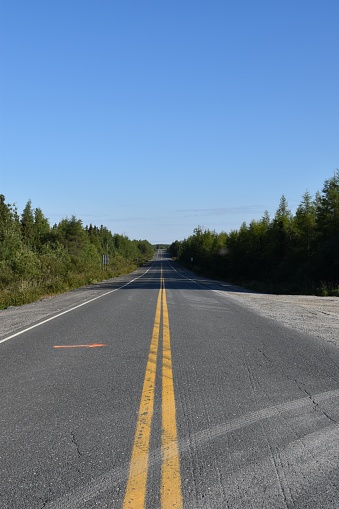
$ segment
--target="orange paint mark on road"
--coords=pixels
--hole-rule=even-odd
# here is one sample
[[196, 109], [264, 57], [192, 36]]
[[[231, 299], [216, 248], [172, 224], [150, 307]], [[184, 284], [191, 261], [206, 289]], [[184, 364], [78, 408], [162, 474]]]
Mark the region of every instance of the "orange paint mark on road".
[[56, 349], [67, 348], [94, 348], [107, 346], [107, 344], [93, 343], [94, 344], [89, 344], [71, 345], [56, 345], [52, 347]]

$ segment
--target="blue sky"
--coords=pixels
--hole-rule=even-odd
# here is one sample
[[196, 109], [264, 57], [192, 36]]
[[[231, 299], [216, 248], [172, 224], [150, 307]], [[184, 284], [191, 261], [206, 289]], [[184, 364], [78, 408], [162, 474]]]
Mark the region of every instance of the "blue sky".
[[52, 224], [73, 214], [87, 224], [105, 225], [114, 233], [124, 233], [131, 238], [168, 243], [188, 237], [198, 225], [221, 232], [239, 228], [242, 222], [261, 218], [267, 209], [273, 217], [283, 193], [293, 212], [307, 189], [313, 195], [339, 166], [339, 2], [335, 0], [232, 0], [170, 0], [119, 1], [111, 0], [0, 0], [0, 192], [21, 211], [29, 198], [33, 207], [40, 207]]

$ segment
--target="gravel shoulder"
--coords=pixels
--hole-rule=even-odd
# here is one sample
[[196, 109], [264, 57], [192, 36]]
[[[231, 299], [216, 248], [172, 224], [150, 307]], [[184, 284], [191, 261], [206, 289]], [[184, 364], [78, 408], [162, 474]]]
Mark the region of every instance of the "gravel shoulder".
[[327, 297], [296, 295], [277, 295], [253, 293], [243, 289], [239, 292], [235, 291], [228, 291], [227, 296], [258, 313], [261, 315], [275, 320], [290, 328], [312, 335], [339, 346], [339, 298], [333, 297]]

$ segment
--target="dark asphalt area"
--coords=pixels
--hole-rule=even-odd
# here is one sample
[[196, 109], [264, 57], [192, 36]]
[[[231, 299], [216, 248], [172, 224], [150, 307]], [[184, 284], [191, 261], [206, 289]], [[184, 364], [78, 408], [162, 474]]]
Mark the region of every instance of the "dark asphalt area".
[[[0, 450], [0, 509], [62, 509], [123, 508], [140, 401], [153, 327], [162, 271], [166, 291], [170, 328], [183, 505], [186, 509], [261, 508], [339, 508], [339, 350], [335, 345], [287, 328], [240, 305], [227, 297], [227, 290], [216, 282], [200, 281], [160, 253], [157, 258], [133, 274], [21, 308], [13, 308], [0, 315], [0, 340], [14, 336], [0, 344], [1, 435]], [[161, 508], [161, 368], [156, 366], [155, 402], [149, 453], [146, 508]], [[90, 348], [79, 345], [105, 345]]]

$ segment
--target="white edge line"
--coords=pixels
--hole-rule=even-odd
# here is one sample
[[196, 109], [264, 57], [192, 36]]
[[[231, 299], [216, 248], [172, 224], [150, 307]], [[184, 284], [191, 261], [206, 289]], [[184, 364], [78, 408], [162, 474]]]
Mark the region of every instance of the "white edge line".
[[[189, 277], [185, 276], [175, 269], [169, 261], [168, 263], [172, 269], [176, 272], [182, 277], [194, 283], [199, 286], [206, 288], [206, 285], [204, 285], [197, 280]], [[223, 297], [227, 296], [225, 294], [225, 293], [220, 290], [216, 290], [210, 289], [209, 290], [218, 294]], [[226, 284], [222, 284], [217, 282], [217, 284], [221, 284], [221, 286], [223, 286], [227, 287], [230, 285]]]
[[172, 264], [168, 261], [168, 263], [173, 270], [179, 275], [183, 278], [187, 280], [191, 281], [196, 284], [200, 286], [204, 287], [204, 285], [200, 283], [196, 280], [192, 278], [190, 278], [182, 274], [174, 268]]
[[150, 266], [146, 271], [139, 276], [133, 279], [127, 283], [115, 289], [93, 298], [74, 307], [57, 314], [25, 329], [9, 336], [1, 340], [0, 339], [0, 344], [8, 341], [26, 332], [46, 323], [83, 306], [105, 296], [112, 293], [117, 291], [127, 286], [147, 273], [151, 268]]

